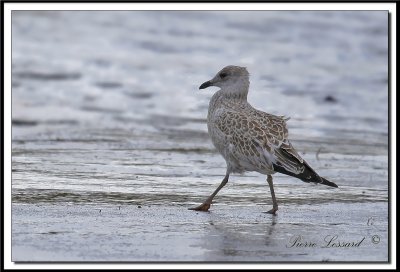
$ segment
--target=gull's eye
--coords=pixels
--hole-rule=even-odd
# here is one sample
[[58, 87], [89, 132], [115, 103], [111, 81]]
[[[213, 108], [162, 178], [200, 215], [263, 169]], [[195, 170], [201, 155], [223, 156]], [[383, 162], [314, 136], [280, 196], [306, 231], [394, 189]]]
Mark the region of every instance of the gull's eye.
[[225, 78], [227, 75], [227, 73], [221, 73], [220, 76], [220, 78]]

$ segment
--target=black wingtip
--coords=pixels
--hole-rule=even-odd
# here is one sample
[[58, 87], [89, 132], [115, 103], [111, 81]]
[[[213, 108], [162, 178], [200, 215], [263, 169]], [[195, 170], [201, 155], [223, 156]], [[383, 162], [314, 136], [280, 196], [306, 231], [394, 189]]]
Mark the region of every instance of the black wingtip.
[[324, 178], [319, 176], [305, 161], [304, 163], [305, 168], [304, 171], [298, 174], [289, 171], [284, 168], [284, 167], [273, 164], [274, 170], [277, 172], [291, 176], [298, 178], [305, 182], [309, 183], [310, 182], [326, 185], [332, 187], [338, 188], [339, 187], [335, 183], [331, 182]]
[[321, 177], [322, 181], [322, 184], [333, 187], [338, 188], [338, 187], [339, 186], [334, 183], [329, 181], [324, 178]]

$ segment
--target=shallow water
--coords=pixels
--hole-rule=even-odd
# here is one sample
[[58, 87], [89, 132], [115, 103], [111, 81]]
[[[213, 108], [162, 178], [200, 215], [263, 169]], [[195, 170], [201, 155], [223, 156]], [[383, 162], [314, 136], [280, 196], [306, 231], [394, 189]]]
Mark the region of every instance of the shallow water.
[[[225, 163], [212, 145], [207, 133], [206, 120], [208, 102], [214, 90], [198, 90], [199, 85], [210, 78], [226, 64], [246, 65], [251, 74], [249, 100], [255, 107], [274, 114], [290, 116], [288, 124], [291, 141], [301, 154], [321, 175], [338, 184], [339, 189], [316, 186], [280, 174], [274, 175], [275, 189], [280, 206], [277, 224], [287, 234], [295, 228], [292, 223], [312, 210], [308, 236], [330, 233], [335, 226], [318, 221], [321, 215], [342, 225], [340, 233], [354, 233], [358, 223], [379, 217], [380, 225], [379, 236], [387, 242], [388, 184], [388, 137], [387, 12], [93, 12], [37, 12], [13, 11], [12, 168], [13, 222], [13, 259], [18, 261], [41, 260], [82, 260], [146, 260], [153, 261], [186, 260], [194, 261], [261, 260], [270, 261], [259, 247], [263, 242], [253, 235], [254, 247], [231, 240], [239, 255], [224, 251], [221, 244], [213, 244], [213, 250], [219, 250], [217, 255], [210, 254], [204, 239], [195, 240], [185, 224], [174, 225], [176, 236], [187, 234], [187, 240], [179, 245], [181, 251], [164, 255], [165, 247], [153, 245], [157, 239], [163, 245], [174, 243], [174, 236], [160, 236], [154, 219], [170, 205], [173, 218], [201, 225], [197, 231], [203, 235], [210, 230], [202, 227], [215, 212], [214, 224], [232, 225], [257, 231], [252, 213], [259, 215], [272, 204], [265, 177], [257, 173], [233, 176], [215, 200], [212, 214], [199, 217], [183, 210], [201, 201], [217, 187], [225, 173]], [[65, 231], [64, 226], [51, 221], [59, 214], [71, 219], [71, 225], [81, 221], [92, 239], [120, 226], [121, 215], [113, 213], [104, 229], [93, 228], [79, 211], [95, 208], [113, 211], [122, 204], [127, 219], [141, 218], [140, 232], [148, 233], [149, 244], [138, 247], [127, 241], [118, 251], [123, 255], [109, 255], [121, 237], [107, 234], [113, 246], [87, 245], [98, 251], [97, 255], [63, 254], [68, 250], [79, 247], [84, 236], [74, 234], [63, 241], [59, 235], [39, 235], [31, 229], [46, 229], [45, 224], [57, 226], [56, 233]], [[304, 260], [352, 260], [387, 260], [389, 251], [380, 248], [376, 252], [354, 251], [350, 254], [340, 250], [333, 258], [328, 251], [322, 251], [313, 258], [305, 254]], [[302, 261], [301, 252], [297, 256], [280, 248], [275, 258], [282, 261]], [[136, 214], [136, 205], [146, 205], [148, 213]], [[223, 234], [213, 231], [210, 242]], [[31, 255], [32, 250], [42, 253], [35, 257]], [[371, 244], [365, 244], [364, 250], [371, 249]], [[266, 216], [262, 220], [274, 220]]]
[[290, 205], [278, 217], [263, 213], [265, 208], [261, 206], [237, 206], [216, 205], [214, 210], [208, 213], [190, 211], [180, 205], [164, 206], [95, 204], [73, 204], [59, 205], [54, 203], [26, 204], [13, 204], [14, 219], [13, 258], [17, 261], [120, 261], [124, 262], [141, 261], [156, 261], [227, 262], [231, 261], [250, 262], [310, 262], [314, 261], [325, 262], [387, 261], [385, 254], [388, 244], [387, 215], [380, 212], [388, 206], [384, 203], [370, 203], [366, 211], [364, 203], [348, 203], [317, 205]]

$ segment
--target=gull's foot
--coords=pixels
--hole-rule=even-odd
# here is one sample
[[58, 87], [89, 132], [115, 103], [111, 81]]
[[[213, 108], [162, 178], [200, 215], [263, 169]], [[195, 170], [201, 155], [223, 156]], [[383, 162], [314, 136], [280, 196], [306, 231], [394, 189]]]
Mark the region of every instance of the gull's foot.
[[201, 211], [205, 212], [209, 210], [210, 206], [210, 204], [204, 203], [196, 207], [190, 208], [188, 209], [190, 210]]
[[266, 212], [265, 213], [276, 215], [276, 211], [279, 209], [276, 208], [274, 208]]

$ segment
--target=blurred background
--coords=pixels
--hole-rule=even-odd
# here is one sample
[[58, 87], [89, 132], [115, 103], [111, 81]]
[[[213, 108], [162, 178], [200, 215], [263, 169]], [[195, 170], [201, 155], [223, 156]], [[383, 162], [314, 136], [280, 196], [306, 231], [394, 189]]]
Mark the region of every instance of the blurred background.
[[[348, 161], [342, 158], [322, 171], [341, 185], [355, 185], [361, 182], [358, 171], [365, 171], [364, 167], [384, 168], [369, 174], [379, 186], [387, 186], [388, 88], [388, 13], [384, 11], [95, 11], [14, 11], [12, 15], [12, 55], [13, 181], [14, 197], [26, 196], [26, 190], [37, 189], [72, 190], [79, 193], [101, 191], [138, 193], [142, 190], [154, 190], [156, 194], [172, 193], [199, 194], [193, 186], [202, 186], [211, 180], [206, 176], [212, 175], [214, 182], [224, 175], [225, 162], [215, 152], [207, 134], [206, 118], [209, 99], [216, 89], [198, 90], [199, 85], [214, 76], [225, 65], [239, 65], [247, 67], [251, 75], [249, 102], [259, 109], [274, 114], [290, 116], [288, 124], [291, 139], [300, 151], [315, 153], [310, 155], [313, 160], [318, 149], [322, 160], [332, 159], [332, 153], [343, 155], [380, 155], [362, 165], [347, 167]], [[256, 184], [265, 185], [263, 180], [253, 180]]]
[[[185, 208], [200, 202], [214, 190], [225, 174], [225, 161], [215, 150], [207, 134], [206, 119], [209, 99], [217, 89], [198, 90], [200, 84], [210, 79], [226, 65], [246, 66], [251, 75], [249, 101], [255, 107], [269, 113], [288, 116], [289, 138], [295, 147], [319, 174], [340, 185], [334, 195], [325, 187], [306, 184], [294, 178], [277, 174], [275, 179], [277, 199], [283, 199], [281, 209], [290, 204], [343, 203], [366, 203], [387, 202], [388, 174], [388, 13], [384, 11], [12, 11], [12, 174], [13, 202], [21, 204], [44, 203], [60, 204], [71, 203], [150, 205], [177, 205]], [[271, 202], [264, 177], [256, 173], [248, 173], [243, 176], [234, 176], [215, 200], [216, 205], [263, 205]]]

